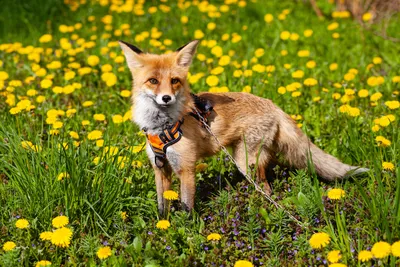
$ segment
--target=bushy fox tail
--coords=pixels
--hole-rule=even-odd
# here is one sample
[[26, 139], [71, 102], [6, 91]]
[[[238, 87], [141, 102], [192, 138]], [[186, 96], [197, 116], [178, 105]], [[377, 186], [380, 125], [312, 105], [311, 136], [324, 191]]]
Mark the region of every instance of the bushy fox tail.
[[355, 166], [351, 166], [343, 163], [333, 156], [326, 153], [313, 144], [301, 130], [297, 126], [293, 120], [281, 110], [278, 133], [277, 140], [278, 151], [281, 152], [289, 163], [297, 168], [306, 168], [309, 162], [313, 163], [316, 173], [322, 178], [329, 181], [339, 178], [340, 179], [349, 176], [359, 174], [370, 170], [366, 168], [360, 168]]

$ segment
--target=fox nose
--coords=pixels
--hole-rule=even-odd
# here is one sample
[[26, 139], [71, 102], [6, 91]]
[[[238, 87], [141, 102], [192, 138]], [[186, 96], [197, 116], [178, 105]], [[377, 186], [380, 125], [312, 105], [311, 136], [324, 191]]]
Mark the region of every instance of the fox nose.
[[163, 95], [165, 96], [162, 96], [162, 100], [166, 103], [169, 103], [167, 102], [171, 101], [171, 96], [167, 95]]

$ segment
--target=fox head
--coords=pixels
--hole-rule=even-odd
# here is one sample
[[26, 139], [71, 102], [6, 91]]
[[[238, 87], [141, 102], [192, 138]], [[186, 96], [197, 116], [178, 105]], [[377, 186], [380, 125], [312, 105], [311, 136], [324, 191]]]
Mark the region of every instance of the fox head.
[[155, 101], [159, 106], [164, 107], [173, 106], [177, 101], [177, 97], [183, 96], [186, 97], [189, 95], [189, 87], [187, 83], [187, 74], [197, 47], [199, 41], [195, 40], [178, 49], [178, 50], [172, 53], [159, 55], [147, 53], [143, 53], [140, 49], [130, 44], [120, 41], [118, 41], [123, 51], [134, 81], [133, 88], [136, 92], [144, 93]]

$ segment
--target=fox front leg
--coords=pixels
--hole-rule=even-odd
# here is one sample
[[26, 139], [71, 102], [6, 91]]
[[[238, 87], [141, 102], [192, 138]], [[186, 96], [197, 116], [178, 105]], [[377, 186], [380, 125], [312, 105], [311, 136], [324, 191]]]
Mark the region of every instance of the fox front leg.
[[164, 216], [167, 212], [167, 210], [168, 206], [166, 201], [163, 196], [164, 191], [166, 191], [170, 189], [171, 185], [171, 176], [172, 172], [171, 167], [167, 164], [166, 164], [161, 168], [156, 167], [158, 166], [153, 166], [153, 167], [155, 174], [155, 180], [156, 184], [157, 196], [159, 215]]
[[195, 183], [195, 169], [189, 168], [191, 169], [185, 169], [181, 171], [179, 175], [181, 184], [181, 196], [182, 208], [187, 211], [191, 211], [192, 210], [194, 206], [195, 192], [196, 188]]

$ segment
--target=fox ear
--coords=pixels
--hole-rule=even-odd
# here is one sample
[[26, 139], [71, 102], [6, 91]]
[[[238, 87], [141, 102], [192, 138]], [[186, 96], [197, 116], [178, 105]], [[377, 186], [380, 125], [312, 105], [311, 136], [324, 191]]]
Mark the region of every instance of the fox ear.
[[193, 56], [195, 53], [199, 42], [198, 40], [194, 40], [183, 46], [177, 49], [178, 54], [177, 55], [177, 64], [183, 67], [189, 67], [192, 61]]
[[144, 53], [141, 50], [135, 46], [130, 44], [123, 41], [118, 41], [122, 50], [123, 50], [128, 66], [131, 70], [133, 70], [139, 68], [143, 66], [143, 63], [140, 54]]

